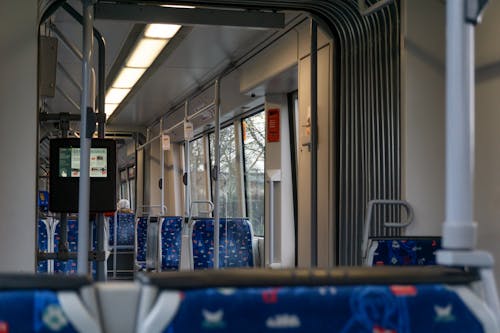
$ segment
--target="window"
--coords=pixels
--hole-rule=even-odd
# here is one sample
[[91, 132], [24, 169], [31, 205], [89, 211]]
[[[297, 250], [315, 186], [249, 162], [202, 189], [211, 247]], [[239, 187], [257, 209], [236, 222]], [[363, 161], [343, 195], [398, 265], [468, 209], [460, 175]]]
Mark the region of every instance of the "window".
[[[220, 130], [220, 140], [219, 144], [220, 150], [220, 163], [219, 184], [220, 188], [219, 211], [220, 217], [236, 217], [241, 216], [239, 209], [238, 182], [238, 163], [237, 159], [234, 126], [233, 124]], [[211, 133], [209, 137], [210, 147], [210, 158], [211, 164], [213, 167], [215, 157], [214, 140], [215, 134]]]
[[264, 209], [265, 205], [264, 196], [265, 175], [264, 174], [265, 152], [265, 112], [260, 112], [242, 120], [241, 124], [242, 128], [244, 159], [245, 191], [247, 216], [251, 222], [255, 236], [264, 236]]
[[[206, 156], [204, 144], [204, 138], [202, 137], [191, 142], [190, 147], [190, 179], [191, 199], [192, 201], [203, 200], [209, 200], [207, 187], [206, 164]], [[193, 216], [200, 216], [200, 209], [204, 206], [195, 205], [192, 212]]]

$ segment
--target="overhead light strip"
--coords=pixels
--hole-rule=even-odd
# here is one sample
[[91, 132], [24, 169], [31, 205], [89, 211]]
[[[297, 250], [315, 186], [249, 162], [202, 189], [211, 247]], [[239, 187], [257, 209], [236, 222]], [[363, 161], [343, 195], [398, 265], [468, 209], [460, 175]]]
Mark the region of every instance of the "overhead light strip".
[[[105, 111], [107, 118], [114, 112], [146, 71], [153, 63], [174, 35], [178, 32], [181, 27], [180, 25], [166, 24], [148, 24], [144, 30], [142, 36], [137, 42], [131, 53], [127, 58], [124, 65], [116, 77], [113, 83], [107, 92], [105, 102]], [[187, 8], [195, 8], [193, 7], [184, 7]]]

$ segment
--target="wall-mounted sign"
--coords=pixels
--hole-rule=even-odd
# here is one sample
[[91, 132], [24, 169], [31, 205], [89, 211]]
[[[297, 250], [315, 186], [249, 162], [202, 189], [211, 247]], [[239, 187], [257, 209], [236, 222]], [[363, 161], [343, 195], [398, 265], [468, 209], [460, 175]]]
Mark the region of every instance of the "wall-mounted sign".
[[164, 151], [166, 151], [170, 150], [170, 135], [164, 133], [162, 136], [162, 147]]
[[279, 142], [280, 140], [280, 109], [276, 108], [272, 108], [274, 109], [268, 109], [267, 112], [267, 141], [270, 142]]

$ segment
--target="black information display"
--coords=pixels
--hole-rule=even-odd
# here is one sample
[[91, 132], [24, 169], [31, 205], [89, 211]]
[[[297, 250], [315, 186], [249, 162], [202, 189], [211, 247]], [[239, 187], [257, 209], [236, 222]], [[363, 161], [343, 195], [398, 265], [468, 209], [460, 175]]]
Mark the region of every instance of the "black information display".
[[[74, 213], [78, 212], [78, 196], [80, 169], [80, 140], [76, 138], [52, 139], [50, 142], [50, 191], [49, 210], [53, 212], [70, 213]], [[110, 139], [92, 139], [90, 158], [90, 212], [107, 212], [115, 210], [116, 200], [116, 144], [114, 140]]]

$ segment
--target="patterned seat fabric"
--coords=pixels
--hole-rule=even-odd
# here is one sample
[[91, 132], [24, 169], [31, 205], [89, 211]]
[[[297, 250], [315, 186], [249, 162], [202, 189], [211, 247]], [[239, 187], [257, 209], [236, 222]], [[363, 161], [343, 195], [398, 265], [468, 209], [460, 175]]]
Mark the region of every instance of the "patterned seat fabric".
[[37, 332], [41, 333], [50, 332], [58, 332], [63, 333], [78, 332], [65, 314], [55, 292], [49, 291], [43, 291], [23, 290], [17, 291], [5, 290], [0, 292], [0, 332]]
[[145, 263], [146, 259], [147, 243], [147, 225], [148, 217], [141, 217], [137, 219], [136, 234], [136, 264], [143, 262]]
[[[130, 213], [118, 213], [117, 216], [118, 223], [117, 236], [117, 246], [134, 246], [135, 228], [135, 215]], [[109, 222], [109, 245], [114, 247], [114, 217], [110, 217]]]
[[[68, 244], [68, 248], [69, 252], [78, 252], [78, 221], [73, 219], [68, 219], [67, 236]], [[77, 274], [77, 260], [72, 260], [64, 261], [54, 260], [54, 272], [57, 273], [73, 274]], [[58, 246], [60, 238], [60, 222], [56, 226], [54, 236], [54, 252], [58, 252]]]
[[181, 253], [182, 231], [182, 225], [183, 217], [165, 217], [162, 224], [161, 229], [161, 244], [162, 248], [161, 269], [162, 271], [175, 270], [179, 269]]
[[[48, 233], [48, 227], [45, 221], [43, 220], [39, 220], [38, 223], [38, 250], [42, 252], [48, 252], [49, 250], [49, 246], [48, 242], [49, 238]], [[48, 271], [48, 261], [46, 260], [39, 260], [37, 264], [37, 272], [40, 273], [47, 273]]]
[[376, 246], [372, 262], [372, 266], [381, 265], [404, 266], [407, 265], [436, 265], [436, 251], [441, 248], [441, 238], [437, 237], [435, 238], [421, 238], [389, 239], [384, 239], [374, 240], [374, 246]]
[[[464, 287], [460, 289], [462, 297], [455, 290], [443, 285], [393, 286], [368, 285], [364, 286], [255, 288], [225, 289], [201, 289], [185, 291], [178, 296], [180, 303], [175, 311], [175, 316], [163, 329], [164, 333], [179, 332], [202, 332], [206, 331], [247, 333], [254, 332], [297, 332], [320, 333], [330, 332], [347, 333], [407, 333], [416, 332], [439, 333], [481, 333], [485, 332], [481, 323], [464, 301], [463, 295]], [[467, 297], [476, 297], [469, 291]]]
[[[248, 220], [243, 218], [222, 218], [220, 221], [220, 230], [219, 261], [221, 267], [253, 267], [253, 260], [252, 237], [251, 226]], [[213, 251], [214, 247], [213, 240], [214, 220], [210, 218], [197, 219], [193, 224], [192, 239], [194, 269], [202, 269], [213, 268]]]

